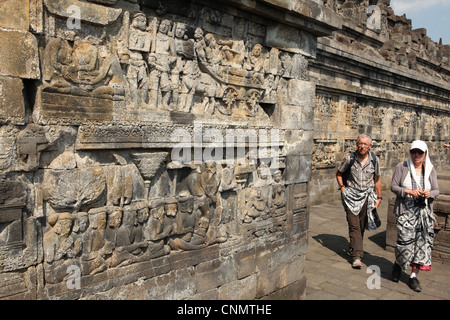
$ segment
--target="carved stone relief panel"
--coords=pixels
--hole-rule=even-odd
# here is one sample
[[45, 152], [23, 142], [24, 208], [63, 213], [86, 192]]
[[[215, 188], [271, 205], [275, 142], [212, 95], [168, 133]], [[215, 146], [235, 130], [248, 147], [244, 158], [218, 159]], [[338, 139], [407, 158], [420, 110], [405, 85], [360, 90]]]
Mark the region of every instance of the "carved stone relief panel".
[[337, 140], [333, 140], [314, 140], [314, 147], [312, 159], [313, 166], [313, 170], [332, 168], [336, 166], [336, 160], [337, 144]]
[[[91, 122], [109, 122], [130, 119], [135, 115], [152, 112], [184, 112], [204, 116], [269, 119], [261, 104], [277, 104], [280, 78], [307, 80], [307, 61], [299, 52], [283, 51], [265, 44], [270, 38], [264, 25], [215, 10], [205, 8], [191, 13], [193, 20], [180, 19], [175, 16], [160, 16], [139, 11], [131, 11], [101, 6], [98, 2], [81, 4], [76, 1], [65, 0], [61, 6], [57, 6], [54, 1], [46, 0], [45, 5], [46, 11], [46, 28], [55, 32], [48, 32], [43, 47], [43, 83], [38, 92], [37, 107], [33, 114], [36, 122], [44, 123]], [[91, 22], [90, 27], [68, 28], [63, 22], [68, 17], [64, 9], [71, 5], [79, 6], [82, 13], [89, 9], [93, 10], [92, 15], [82, 15], [81, 23]]]
[[323, 95], [317, 95], [316, 98], [314, 114], [315, 116], [315, 120], [324, 121], [333, 121], [335, 117], [337, 112], [339, 112], [339, 96]]
[[[9, 278], [15, 281], [32, 273], [38, 278], [30, 280], [41, 297], [72, 293], [65, 283], [70, 276], [69, 269], [79, 269], [82, 281], [117, 275], [141, 266], [182, 257], [197, 258], [185, 251], [215, 252], [218, 247], [233, 250], [242, 243], [259, 242], [292, 229], [292, 207], [286, 186], [306, 182], [309, 178], [310, 155], [301, 155], [296, 167], [306, 167], [298, 176], [286, 178], [289, 167], [284, 147], [286, 123], [275, 119], [286, 104], [290, 107], [283, 120], [295, 115], [292, 131], [312, 130], [313, 97], [315, 86], [309, 82], [307, 57], [315, 56], [315, 37], [305, 32], [297, 32], [303, 42], [290, 49], [290, 37], [285, 37], [280, 48], [272, 35], [279, 31], [263, 17], [230, 9], [227, 5], [214, 5], [214, 9], [189, 1], [172, 10], [166, 10], [164, 2], [124, 0], [33, 0], [30, 5], [31, 46], [27, 80], [15, 79], [27, 89], [14, 106], [5, 96], [11, 92], [4, 75], [0, 77], [0, 102], [7, 122], [17, 115], [19, 123], [2, 125], [0, 132], [0, 272], [18, 272]], [[175, 152], [182, 142], [188, 142], [181, 160]], [[227, 134], [233, 135], [233, 146], [227, 151]], [[295, 146], [297, 134], [293, 131], [291, 142]], [[296, 207], [297, 213], [305, 211], [303, 206]]]
[[[79, 266], [82, 275], [92, 275], [110, 269], [148, 260], [174, 252], [194, 250], [235, 239], [243, 228], [248, 231], [250, 239], [283, 231], [287, 228], [287, 198], [281, 170], [271, 174], [266, 162], [260, 162], [250, 167], [232, 165], [214, 162], [200, 164], [172, 162], [167, 152], [122, 152], [112, 151], [99, 162], [92, 161], [88, 164], [82, 161], [81, 155], [68, 151], [58, 156], [43, 173], [42, 189], [46, 224], [43, 237], [45, 281], [50, 284], [58, 284], [66, 278], [68, 265]], [[161, 188], [162, 184], [169, 186], [167, 192], [153, 193], [151, 189]]]

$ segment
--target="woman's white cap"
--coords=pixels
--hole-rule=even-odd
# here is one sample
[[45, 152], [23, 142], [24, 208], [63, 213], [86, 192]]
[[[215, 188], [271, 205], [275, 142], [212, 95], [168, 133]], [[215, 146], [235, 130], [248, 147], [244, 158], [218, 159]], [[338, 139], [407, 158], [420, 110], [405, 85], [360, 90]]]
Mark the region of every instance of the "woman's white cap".
[[422, 150], [420, 151], [426, 152], [428, 150], [427, 146], [425, 142], [421, 140], [414, 140], [411, 145], [410, 150], [417, 149]]

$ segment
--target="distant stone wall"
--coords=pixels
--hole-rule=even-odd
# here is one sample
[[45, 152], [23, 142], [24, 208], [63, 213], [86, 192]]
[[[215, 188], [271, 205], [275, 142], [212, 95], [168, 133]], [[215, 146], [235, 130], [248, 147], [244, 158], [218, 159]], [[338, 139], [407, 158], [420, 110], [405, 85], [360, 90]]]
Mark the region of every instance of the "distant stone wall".
[[309, 209], [308, 186], [311, 175], [316, 84], [309, 76], [309, 63], [317, 56], [317, 37], [328, 35], [342, 26], [342, 19], [332, 10], [310, 0], [282, 2], [151, 0], [5, 0], [0, 7], [0, 190], [0, 299], [256, 299], [269, 298], [300, 299], [305, 293], [304, 273]]
[[312, 162], [312, 176], [309, 191], [311, 203], [319, 203], [339, 198], [335, 176], [337, 166], [348, 152], [355, 150], [356, 137], [361, 133], [369, 134], [373, 139], [373, 151], [381, 160], [382, 183], [386, 195], [390, 194], [389, 189], [393, 170], [398, 163], [408, 158], [408, 147], [413, 140], [420, 139], [426, 141], [430, 151], [430, 157], [438, 172], [450, 169], [450, 149], [443, 147], [444, 143], [449, 143], [450, 129], [450, 107], [449, 103], [450, 85], [450, 46], [434, 42], [426, 35], [426, 29], [411, 30], [411, 21], [404, 16], [397, 16], [389, 5], [390, 1], [349, 0], [345, 1], [318, 1], [343, 16], [342, 29], [334, 32], [332, 36], [318, 38], [317, 56], [309, 65], [311, 80], [316, 83], [316, 100], [314, 116], [314, 148]]

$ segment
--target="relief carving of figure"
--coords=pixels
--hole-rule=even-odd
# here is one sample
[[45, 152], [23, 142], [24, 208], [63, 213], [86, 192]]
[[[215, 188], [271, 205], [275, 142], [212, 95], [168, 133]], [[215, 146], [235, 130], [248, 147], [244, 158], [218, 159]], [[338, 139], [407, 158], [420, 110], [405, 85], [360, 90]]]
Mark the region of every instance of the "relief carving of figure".
[[250, 223], [254, 220], [258, 218], [263, 218], [269, 214], [269, 199], [267, 196], [266, 191], [270, 189], [266, 187], [264, 188], [256, 188], [248, 191], [245, 202], [246, 202], [243, 223]]
[[125, 79], [117, 55], [112, 53], [112, 48], [108, 45], [100, 45], [98, 51], [98, 70], [91, 73], [94, 77], [90, 80], [92, 84], [96, 84], [103, 80], [106, 84], [93, 90], [93, 94], [98, 97], [106, 98], [111, 96], [115, 100], [123, 100], [125, 95]]
[[83, 254], [81, 258], [82, 262], [82, 274], [85, 275], [98, 273], [107, 269], [107, 265], [105, 260], [105, 256], [110, 253], [111, 248], [105, 245], [106, 243], [105, 233], [107, 221], [107, 212], [106, 207], [101, 207], [88, 210], [89, 220], [89, 226], [84, 235], [83, 240], [84, 246]]
[[81, 239], [75, 237], [72, 233], [72, 229], [74, 217], [70, 213], [65, 212], [57, 214], [53, 214], [48, 217], [48, 224], [50, 229], [44, 233], [43, 242], [44, 240], [44, 260], [45, 278], [48, 283], [57, 283], [63, 280], [67, 275], [67, 267], [72, 264], [76, 264], [75, 259], [82, 249], [82, 243]]
[[[116, 236], [117, 230], [120, 226], [122, 222], [122, 208], [117, 206], [106, 206], [107, 214], [107, 226], [105, 232], [105, 242], [106, 240], [105, 246], [108, 252], [112, 253], [115, 247], [116, 243]], [[106, 257], [106, 260], [109, 261], [110, 255], [109, 253]]]
[[278, 169], [274, 174], [273, 178], [274, 182], [273, 186], [272, 187], [272, 216], [278, 216], [283, 214], [286, 212], [285, 207], [286, 209], [287, 200], [285, 192], [285, 187], [282, 181], [282, 172]]
[[280, 54], [281, 74], [284, 77], [290, 77], [293, 66], [293, 64], [291, 56], [286, 52], [281, 52]]
[[[135, 261], [135, 257], [134, 253], [140, 253], [140, 248], [141, 244], [134, 244], [135, 235], [134, 231], [136, 220], [136, 211], [130, 206], [126, 206], [123, 208], [122, 215], [116, 212], [116, 219], [117, 219], [115, 224], [116, 234], [114, 246], [114, 250], [111, 256], [108, 260], [109, 267], [115, 267], [122, 266], [130, 264]], [[119, 220], [118, 222], [119, 216], [122, 220], [120, 221], [120, 225], [118, 228]]]
[[[163, 241], [168, 237], [176, 233], [178, 223], [177, 220], [177, 203], [176, 199], [172, 198], [166, 199], [156, 199], [149, 202], [150, 213], [146, 232], [148, 232], [150, 241], [155, 244], [162, 243], [159, 241]], [[166, 246], [163, 250], [167, 250]]]
[[168, 254], [170, 250], [167, 245], [165, 245], [165, 239], [155, 240], [152, 237], [151, 225], [150, 220], [150, 212], [149, 207], [145, 201], [138, 201], [135, 206], [137, 211], [137, 221], [140, 229], [139, 234], [140, 233], [139, 237], [142, 244], [141, 248], [146, 250], [145, 254], [141, 254], [140, 258], [138, 258], [138, 261], [144, 261], [153, 258]]
[[43, 75], [44, 85], [44, 90], [62, 93], [70, 93], [80, 95], [90, 95], [85, 90], [79, 89], [72, 83], [77, 81], [77, 74], [76, 66], [72, 65], [73, 59], [73, 50], [67, 41], [57, 38], [51, 38], [46, 47], [44, 57]]
[[134, 14], [132, 20], [129, 30], [128, 43], [128, 48], [130, 51], [130, 57], [127, 72], [127, 78], [130, 90], [131, 101], [136, 105], [148, 102], [149, 78], [147, 65], [143, 57], [143, 53], [150, 53], [151, 37], [151, 33], [147, 31], [147, 19], [144, 13], [137, 12], [139, 13]]
[[205, 60], [209, 70], [214, 76], [219, 77], [223, 76], [219, 68], [222, 63], [223, 59], [224, 59], [223, 54], [213, 34], [209, 33], [205, 35], [205, 41], [206, 45], [205, 52]]
[[108, 189], [107, 187], [107, 206], [122, 206], [130, 204], [133, 196], [133, 173], [130, 165], [120, 166], [110, 166], [106, 172]]
[[188, 192], [182, 191], [178, 200], [179, 210], [177, 220], [176, 231], [175, 229], [176, 234], [169, 239], [169, 246], [174, 250], [189, 250], [201, 248], [200, 244], [195, 244], [191, 243], [192, 238], [194, 230], [196, 227], [198, 218], [197, 217], [197, 213], [194, 209], [194, 199]]
[[219, 40], [218, 43], [224, 55], [224, 65], [230, 66], [236, 68], [242, 68], [244, 63], [245, 55], [245, 45], [243, 40]]
[[246, 60], [245, 67], [248, 70], [253, 72], [252, 77], [252, 82], [255, 84], [264, 85], [264, 74], [266, 62], [266, 59], [263, 54], [262, 49], [263, 51], [262, 45], [258, 44], [255, 44], [250, 54]]
[[155, 38], [155, 44], [149, 56], [150, 76], [150, 81], [151, 85], [150, 90], [151, 99], [156, 107], [160, 105], [165, 109], [169, 109], [171, 97], [172, 84], [170, 74], [172, 66], [177, 60], [175, 56], [175, 52], [173, 40], [169, 35], [169, 32], [171, 28], [171, 21], [166, 19], [165, 19], [160, 22]]
[[171, 72], [172, 99], [173, 108], [176, 109], [178, 105], [179, 95], [180, 76], [183, 70], [185, 62], [184, 58], [186, 37], [185, 34], [187, 28], [185, 23], [176, 23], [174, 26], [174, 31], [173, 46], [176, 60], [172, 67]]
[[118, 58], [112, 51], [109, 45], [103, 45], [98, 47], [88, 43], [75, 42], [73, 49], [67, 41], [57, 38], [50, 38], [45, 49], [43, 69], [43, 89], [44, 91], [94, 97], [108, 99], [122, 100], [124, 95], [124, 79]]
[[138, 256], [147, 248], [147, 243], [144, 238], [143, 229], [143, 225], [148, 217], [148, 210], [147, 205], [143, 202], [136, 202], [129, 206], [125, 207], [125, 214], [128, 215], [133, 216], [134, 218], [133, 228], [131, 229], [130, 238], [130, 243], [134, 246], [129, 248], [131, 253], [136, 256]]
[[202, 66], [206, 67], [206, 64], [209, 64], [207, 57], [207, 44], [205, 39], [203, 30], [200, 28], [196, 28], [194, 35], [195, 41], [195, 50], [197, 57], [198, 61], [197, 68], [199, 68], [197, 72], [198, 76], [195, 90], [197, 94], [203, 95], [202, 106], [202, 110], [208, 115], [213, 115], [215, 111], [216, 101], [215, 99], [219, 85], [207, 72], [200, 72], [200, 68]]
[[194, 37], [195, 43], [194, 45], [195, 53], [197, 57], [200, 62], [206, 62], [206, 47], [207, 47], [205, 39], [203, 30], [200, 28], [196, 28], [194, 32]]
[[264, 84], [265, 90], [263, 101], [267, 103], [269, 103], [273, 104], [277, 103], [277, 89], [279, 80], [279, 76], [269, 73], [265, 78]]
[[174, 46], [177, 57], [177, 61], [173, 70], [172, 71], [172, 81], [174, 101], [181, 111], [187, 112], [191, 112], [193, 104], [193, 97], [195, 93], [200, 73], [199, 67], [197, 62], [196, 49], [197, 43], [192, 39], [187, 39], [186, 32], [188, 27], [183, 23], [177, 23], [175, 29], [174, 36]]

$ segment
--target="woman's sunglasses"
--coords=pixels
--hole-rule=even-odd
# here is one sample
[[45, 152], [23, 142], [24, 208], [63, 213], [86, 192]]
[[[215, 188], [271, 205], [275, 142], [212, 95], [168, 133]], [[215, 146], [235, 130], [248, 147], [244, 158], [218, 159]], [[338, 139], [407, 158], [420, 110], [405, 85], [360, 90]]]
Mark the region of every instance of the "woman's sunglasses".
[[417, 154], [422, 155], [425, 153], [423, 151], [419, 150], [411, 150], [410, 153], [413, 154]]

